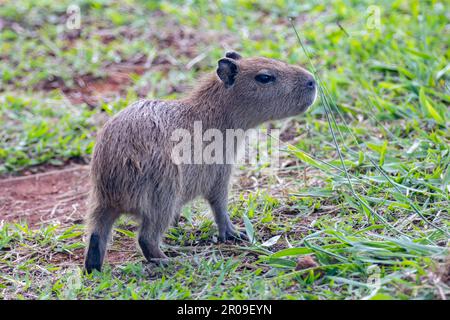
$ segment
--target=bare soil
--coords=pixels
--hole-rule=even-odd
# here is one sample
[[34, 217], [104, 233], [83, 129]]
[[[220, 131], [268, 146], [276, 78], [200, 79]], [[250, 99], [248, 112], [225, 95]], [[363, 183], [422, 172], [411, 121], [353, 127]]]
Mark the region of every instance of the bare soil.
[[137, 74], [141, 75], [148, 69], [142, 65], [128, 64], [125, 63], [108, 67], [106, 71], [107, 75], [104, 78], [96, 77], [89, 75], [74, 77], [75, 86], [68, 87], [61, 78], [56, 78], [52, 80], [41, 83], [39, 89], [50, 90], [59, 89], [69, 100], [73, 104], [78, 104], [85, 103], [91, 107], [94, 107], [98, 105], [103, 101], [111, 97], [123, 96], [127, 87], [131, 84], [132, 81], [131, 74]]
[[82, 165], [75, 165], [59, 170], [54, 170], [33, 175], [10, 178], [0, 180], [0, 220], [5, 220], [11, 222], [27, 221], [30, 226], [37, 227], [43, 224], [56, 223], [67, 225], [82, 222], [86, 211], [88, 190], [89, 190], [88, 166]]

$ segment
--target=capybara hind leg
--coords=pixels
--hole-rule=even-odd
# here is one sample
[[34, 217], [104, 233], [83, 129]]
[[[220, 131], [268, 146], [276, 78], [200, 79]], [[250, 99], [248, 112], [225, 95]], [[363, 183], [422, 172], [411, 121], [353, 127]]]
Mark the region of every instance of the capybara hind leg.
[[139, 233], [138, 240], [139, 245], [145, 258], [150, 262], [159, 259], [166, 259], [167, 257], [160, 249], [161, 240], [164, 233], [167, 229], [170, 223], [170, 219], [168, 219], [169, 214], [165, 213], [166, 214], [153, 215], [151, 219], [146, 216], [142, 220]]
[[181, 208], [182, 206], [178, 204], [178, 205], [175, 206], [173, 217], [172, 224], [173, 226], [178, 227], [181, 219], [182, 211], [181, 213]]
[[91, 273], [94, 269], [100, 271], [102, 266], [106, 250], [108, 239], [115, 220], [116, 220], [118, 216], [117, 212], [111, 209], [100, 208], [96, 208], [90, 215], [88, 239], [89, 242], [85, 257], [85, 268], [88, 273]]

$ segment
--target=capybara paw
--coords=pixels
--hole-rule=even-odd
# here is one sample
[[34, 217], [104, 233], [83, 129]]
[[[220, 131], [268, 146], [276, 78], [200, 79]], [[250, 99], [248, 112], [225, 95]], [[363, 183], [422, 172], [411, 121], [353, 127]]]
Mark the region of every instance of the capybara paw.
[[85, 265], [85, 269], [88, 274], [92, 273], [95, 269], [96, 270], [100, 272], [101, 272], [101, 264], [99, 263], [91, 263], [87, 261], [86, 261]]
[[246, 234], [242, 232], [238, 231], [237, 231], [233, 228], [228, 228], [223, 232], [219, 233], [219, 242], [234, 241], [248, 241], [248, 238]]
[[154, 264], [162, 266], [167, 266], [169, 264], [170, 260], [166, 255], [165, 258], [152, 258], [146, 261], [151, 264]]
[[88, 250], [86, 255], [85, 264], [85, 268], [88, 273], [92, 273], [93, 270], [96, 270], [101, 271], [102, 261], [102, 255], [100, 249], [100, 243], [99, 236], [96, 234], [92, 234], [90, 238], [90, 240]]
[[159, 243], [153, 243], [149, 242], [143, 238], [139, 238], [139, 240], [138, 241], [142, 252], [148, 262], [152, 262], [153, 259], [167, 259], [167, 256], [163, 253], [159, 247]]

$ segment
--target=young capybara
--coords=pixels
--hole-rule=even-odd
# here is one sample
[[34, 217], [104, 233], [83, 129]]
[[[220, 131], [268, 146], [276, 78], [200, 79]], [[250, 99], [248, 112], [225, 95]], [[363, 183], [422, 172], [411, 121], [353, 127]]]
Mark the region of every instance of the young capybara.
[[217, 71], [204, 77], [186, 98], [172, 101], [139, 101], [127, 107], [106, 123], [97, 138], [91, 165], [92, 192], [90, 198], [90, 210], [88, 214], [88, 248], [86, 253], [85, 268], [89, 273], [94, 269], [101, 270], [109, 236], [115, 220], [123, 213], [134, 215], [141, 223], [137, 242], [147, 260], [167, 258], [160, 248], [161, 239], [170, 223], [179, 217], [182, 206], [200, 195], [210, 203], [218, 229], [220, 241], [245, 237], [234, 228], [227, 212], [227, 196], [232, 164], [175, 163], [171, 156], [175, 143], [171, 138], [173, 131], [182, 128], [192, 133], [194, 122], [200, 121], [204, 130], [214, 128], [223, 132], [228, 129], [250, 129], [264, 122], [297, 115], [305, 111], [315, 100], [317, 94], [316, 83], [312, 75], [303, 68], [276, 60], [261, 57], [245, 58], [234, 52], [228, 52], [225, 57], [219, 60]]

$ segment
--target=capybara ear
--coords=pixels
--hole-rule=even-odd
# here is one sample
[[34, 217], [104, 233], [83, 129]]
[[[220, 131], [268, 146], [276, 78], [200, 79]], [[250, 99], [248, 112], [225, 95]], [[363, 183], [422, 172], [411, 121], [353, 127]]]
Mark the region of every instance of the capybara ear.
[[235, 82], [235, 78], [239, 71], [239, 68], [235, 60], [228, 58], [223, 58], [218, 61], [218, 63], [217, 74], [222, 81], [224, 83], [226, 88], [227, 88], [231, 87], [234, 83]]
[[225, 56], [226, 57], [231, 59], [238, 60], [242, 58], [238, 53], [233, 51], [230, 51], [226, 53]]

